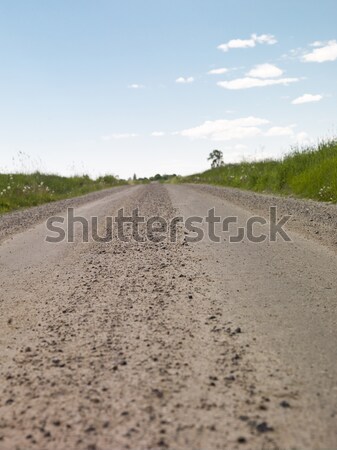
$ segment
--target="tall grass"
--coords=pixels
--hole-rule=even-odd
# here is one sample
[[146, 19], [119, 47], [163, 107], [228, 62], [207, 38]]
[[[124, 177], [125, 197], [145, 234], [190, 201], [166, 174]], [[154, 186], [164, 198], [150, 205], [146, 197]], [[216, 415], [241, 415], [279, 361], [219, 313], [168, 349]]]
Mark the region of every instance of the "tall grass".
[[38, 172], [28, 174], [24, 173], [6, 174], [0, 174], [0, 214], [16, 209], [34, 206], [44, 203], [72, 197], [107, 188], [127, 183], [123, 180], [120, 180], [113, 176], [109, 175], [94, 180], [86, 175], [80, 176], [66, 177], [55, 175], [49, 175]]
[[286, 156], [281, 160], [267, 160], [256, 162], [245, 162], [234, 164], [228, 164], [219, 168], [213, 169], [197, 174], [182, 178], [181, 182], [202, 183], [241, 188], [258, 192], [265, 192], [291, 195], [323, 201], [337, 202], [337, 137], [303, 149], [292, 149], [291, 153]]

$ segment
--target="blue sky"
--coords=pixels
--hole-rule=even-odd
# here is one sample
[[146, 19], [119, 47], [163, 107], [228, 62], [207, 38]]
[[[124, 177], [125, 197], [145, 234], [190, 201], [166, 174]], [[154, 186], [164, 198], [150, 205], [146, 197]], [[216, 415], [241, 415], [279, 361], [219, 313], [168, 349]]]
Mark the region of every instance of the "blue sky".
[[[302, 145], [336, 134], [337, 54], [337, 0], [309, 1], [219, 0], [146, 0], [46, 1], [0, 0], [0, 170], [10, 171], [29, 168], [65, 174], [86, 172], [93, 176], [111, 172], [126, 178], [133, 175], [148, 176], [158, 172], [188, 174], [208, 168], [207, 156], [213, 148], [222, 149], [226, 162], [280, 156], [297, 143]], [[29, 156], [18, 158], [19, 150]]]

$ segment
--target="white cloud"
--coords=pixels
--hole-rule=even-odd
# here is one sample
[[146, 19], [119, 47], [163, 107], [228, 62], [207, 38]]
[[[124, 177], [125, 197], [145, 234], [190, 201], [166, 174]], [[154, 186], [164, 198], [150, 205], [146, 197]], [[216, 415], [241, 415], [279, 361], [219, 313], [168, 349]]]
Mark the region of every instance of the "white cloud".
[[302, 61], [307, 62], [315, 62], [320, 63], [328, 61], [333, 61], [337, 59], [337, 40], [329, 40], [325, 45], [321, 42], [318, 41], [313, 43], [312, 46], [316, 48], [311, 52], [306, 54], [302, 57]]
[[236, 144], [234, 147], [235, 150], [245, 150], [249, 148], [247, 145], [241, 144]]
[[294, 133], [292, 127], [293, 129], [294, 125], [290, 125], [292, 126], [282, 127], [278, 126], [272, 127], [265, 133], [265, 136], [271, 137], [282, 136], [292, 136]]
[[259, 35], [253, 34], [252, 37], [256, 42], [260, 44], [264, 44], [273, 45], [277, 43], [277, 38], [276, 40], [275, 36], [268, 34]]
[[165, 132], [155, 131], [151, 133], [151, 136], [156, 137], [161, 137], [165, 135]]
[[322, 95], [305, 94], [297, 98], [292, 101], [292, 104], [296, 105], [301, 104], [320, 101], [323, 97]]
[[252, 34], [249, 39], [233, 39], [225, 43], [218, 46], [218, 50], [219, 49], [225, 52], [229, 51], [230, 49], [245, 48], [252, 48], [256, 46], [256, 44], [265, 44], [272, 45], [277, 42], [276, 38], [272, 35], [266, 34], [260, 35]]
[[[232, 141], [258, 137], [295, 137], [294, 129], [297, 125], [279, 126], [273, 126], [266, 129], [265, 126], [271, 123], [268, 120], [252, 116], [229, 120], [224, 119], [211, 121], [206, 121], [199, 126], [183, 130], [175, 133], [191, 139], [208, 139], [212, 141]], [[245, 150], [249, 147], [240, 143], [239, 143], [231, 147], [236, 150]]]
[[274, 65], [272, 64], [267, 63], [263, 64], [257, 65], [246, 74], [249, 77], [266, 79], [267, 78], [275, 78], [279, 77], [284, 73], [281, 69]]
[[104, 142], [105, 141], [124, 139], [133, 138], [139, 136], [138, 134], [134, 133], [112, 133], [114, 134], [102, 136], [101, 138]]
[[205, 121], [202, 125], [192, 128], [183, 130], [178, 134], [193, 139], [209, 139], [215, 141], [229, 141], [235, 139], [240, 139], [249, 138], [263, 134], [261, 129], [258, 127], [268, 124], [268, 120], [250, 116], [250, 117], [228, 120]]
[[213, 69], [208, 72], [209, 75], [217, 75], [226, 73], [230, 70], [226, 68], [219, 68], [217, 69]]
[[298, 58], [303, 56], [304, 50], [303, 52], [303, 48], [299, 47], [297, 48], [292, 49], [287, 53], [283, 54], [281, 57], [282, 59], [293, 60], [298, 59]]
[[315, 41], [309, 45], [312, 47], [320, 47], [324, 45], [324, 42], [320, 41]]
[[274, 85], [287, 85], [291, 83], [299, 81], [299, 78], [289, 78], [267, 79], [262, 79], [250, 77], [246, 77], [244, 78], [240, 78], [229, 81], [223, 81], [216, 83], [221, 87], [227, 89], [233, 90], [246, 89], [256, 87], [262, 87]]
[[226, 52], [230, 49], [243, 48], [251, 48], [255, 47], [256, 43], [253, 39], [244, 39], [246, 40], [240, 39], [234, 39], [227, 42], [229, 43], [220, 44], [217, 48], [225, 52]]
[[134, 83], [134, 84], [129, 85], [128, 88], [133, 89], [141, 89], [145, 87], [143, 85]]
[[194, 78], [192, 77], [180, 77], [176, 79], [176, 83], [183, 84], [187, 84], [192, 83], [194, 82]]
[[302, 146], [313, 144], [314, 140], [309, 136], [309, 134], [303, 131], [298, 133], [297, 133], [295, 137], [295, 142], [299, 145], [304, 145]]

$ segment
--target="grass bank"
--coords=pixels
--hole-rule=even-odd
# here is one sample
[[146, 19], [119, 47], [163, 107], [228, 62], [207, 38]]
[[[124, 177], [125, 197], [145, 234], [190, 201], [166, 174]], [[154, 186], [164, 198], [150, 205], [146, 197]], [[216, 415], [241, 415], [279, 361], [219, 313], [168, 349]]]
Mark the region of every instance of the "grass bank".
[[36, 172], [31, 174], [20, 173], [10, 174], [0, 174], [0, 214], [21, 208], [25, 208], [45, 203], [86, 194], [90, 192], [97, 191], [119, 185], [126, 184], [126, 181], [117, 179], [116, 177], [109, 175], [93, 180], [87, 175], [82, 176], [64, 177], [56, 175], [49, 175]]
[[275, 193], [285, 195], [290, 195], [322, 201], [337, 202], [337, 138], [302, 149], [295, 149], [281, 160], [267, 160], [256, 162], [245, 162], [234, 164], [229, 164], [197, 174], [181, 178], [179, 181], [183, 182], [212, 184], [216, 185], [240, 188], [258, 192]]

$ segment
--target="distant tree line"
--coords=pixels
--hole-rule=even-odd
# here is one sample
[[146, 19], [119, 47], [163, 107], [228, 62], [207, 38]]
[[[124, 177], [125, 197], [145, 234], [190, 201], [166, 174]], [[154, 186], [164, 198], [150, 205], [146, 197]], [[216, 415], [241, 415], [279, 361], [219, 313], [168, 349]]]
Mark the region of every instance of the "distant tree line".
[[167, 181], [173, 178], [177, 177], [177, 175], [175, 174], [166, 174], [160, 175], [162, 174], [157, 174], [153, 176], [149, 177], [140, 177], [139, 179], [135, 173], [133, 176], [133, 181], [136, 182], [143, 183], [157, 181]]

